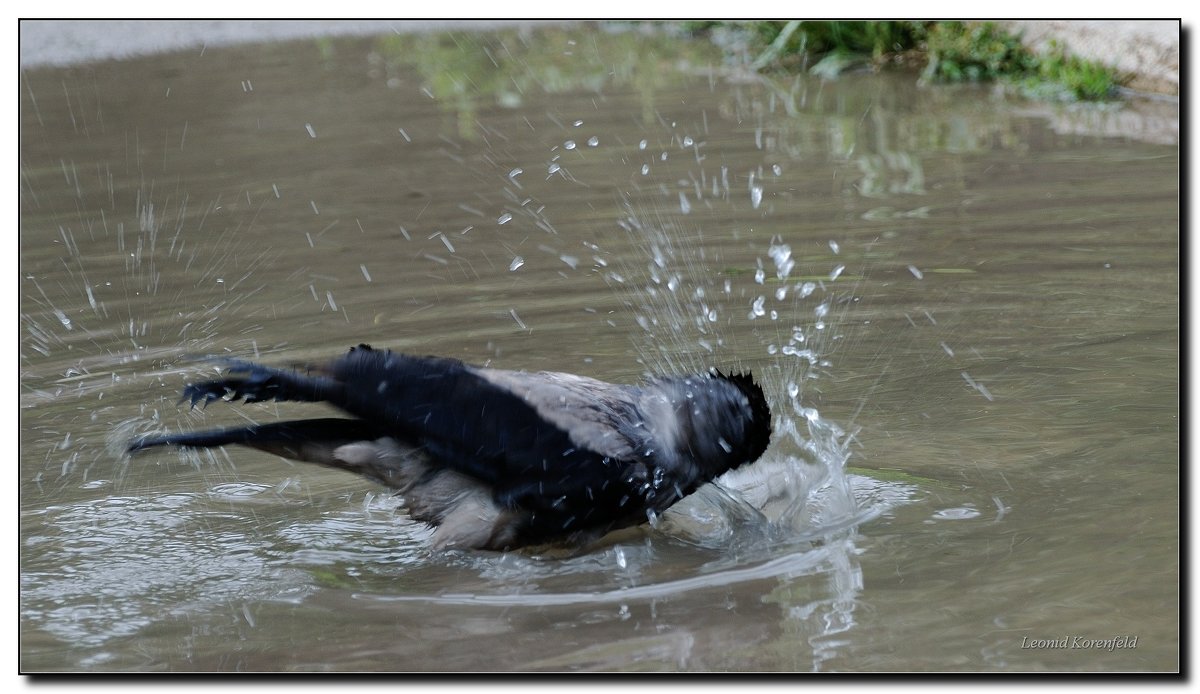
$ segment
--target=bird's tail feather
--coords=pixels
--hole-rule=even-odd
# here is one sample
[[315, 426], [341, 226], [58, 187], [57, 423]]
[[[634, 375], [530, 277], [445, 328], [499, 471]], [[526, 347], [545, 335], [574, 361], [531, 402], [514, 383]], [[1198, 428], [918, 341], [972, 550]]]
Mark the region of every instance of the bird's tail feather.
[[339, 381], [319, 373], [270, 368], [246, 361], [229, 359], [224, 361], [230, 374], [245, 374], [241, 376], [230, 377], [186, 385], [180, 402], [189, 401], [193, 408], [198, 402], [205, 406], [212, 401], [225, 398], [231, 401], [242, 399], [248, 403], [260, 402], [269, 400], [282, 401], [314, 402], [336, 399], [342, 388]]
[[278, 422], [266, 424], [183, 433], [144, 436], [131, 441], [127, 450], [132, 453], [159, 446], [173, 446], [193, 448], [206, 448], [238, 444], [311, 462], [328, 463], [324, 450], [331, 450], [348, 443], [381, 438], [385, 434], [369, 423], [353, 419], [328, 418]]

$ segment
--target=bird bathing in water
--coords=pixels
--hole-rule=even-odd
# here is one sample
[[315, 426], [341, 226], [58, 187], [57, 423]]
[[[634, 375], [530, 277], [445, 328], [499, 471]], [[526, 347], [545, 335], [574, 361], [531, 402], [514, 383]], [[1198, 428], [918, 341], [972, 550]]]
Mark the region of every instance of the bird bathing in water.
[[701, 374], [653, 378], [640, 385], [618, 385], [567, 373], [509, 371], [475, 366], [450, 358], [408, 355], [361, 345], [325, 364], [302, 369], [277, 369], [239, 360], [225, 360], [225, 378], [186, 385], [182, 400], [205, 405], [215, 400], [327, 402], [353, 417], [308, 419], [186, 433], [144, 436], [129, 443], [130, 453], [158, 446], [211, 447], [238, 444], [299, 460], [356, 472], [401, 492], [411, 517], [436, 527], [432, 541], [435, 547], [503, 550], [542, 545], [583, 545], [613, 530], [639, 525], [725, 472], [756, 461], [768, 446], [772, 418], [762, 390], [749, 373], [726, 375], [715, 369]]

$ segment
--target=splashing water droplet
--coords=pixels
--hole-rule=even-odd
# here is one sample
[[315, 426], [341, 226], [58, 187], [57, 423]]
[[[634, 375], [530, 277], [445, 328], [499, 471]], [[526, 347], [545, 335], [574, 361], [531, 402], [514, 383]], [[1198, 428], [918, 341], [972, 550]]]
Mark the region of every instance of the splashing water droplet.
[[765, 300], [765, 296], [759, 296], [752, 304], [751, 312], [749, 313], [748, 318], [753, 319], [759, 317], [764, 316], [766, 312], [764, 306]]
[[840, 254], [840, 245], [835, 240], [831, 240], [827, 243], [834, 254]]
[[978, 382], [971, 377], [968, 372], [964, 371], [960, 374], [969, 385], [974, 388], [989, 401], [994, 401], [994, 397], [990, 392], [983, 384]]
[[838, 276], [840, 276], [845, 269], [845, 265], [837, 265], [831, 272], [829, 277], [830, 281], [836, 280]]
[[648, 141], [644, 139], [640, 141], [638, 146], [639, 150], [643, 150], [647, 149], [648, 145]]
[[511, 272], [515, 271], [523, 266], [525, 262], [524, 258], [520, 256], [515, 256], [509, 266], [509, 271]]
[[597, 147], [599, 144], [599, 139], [597, 136], [593, 136], [587, 140], [587, 145], [590, 147]]
[[505, 212], [497, 218], [497, 223], [501, 225], [505, 224], [513, 219], [513, 214]]
[[967, 520], [979, 517], [983, 514], [976, 509], [969, 506], [962, 507], [943, 509], [936, 512], [931, 516], [938, 520]]
[[792, 251], [789, 245], [783, 244], [773, 244], [768, 248], [768, 253], [772, 258], [776, 266], [777, 272], [777, 277], [782, 280], [787, 278], [796, 263], [792, 258]]
[[564, 148], [568, 150], [573, 150], [576, 148], [576, 144], [574, 140], [567, 140], [564, 144]]

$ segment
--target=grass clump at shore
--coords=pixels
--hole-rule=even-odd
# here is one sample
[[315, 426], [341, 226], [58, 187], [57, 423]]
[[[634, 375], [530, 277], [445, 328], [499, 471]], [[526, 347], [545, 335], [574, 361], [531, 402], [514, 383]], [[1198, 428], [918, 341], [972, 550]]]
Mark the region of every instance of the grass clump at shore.
[[1003, 30], [990, 23], [936, 22], [929, 25], [925, 41], [928, 58], [923, 77], [933, 81], [1008, 81], [1033, 98], [1090, 101], [1106, 100], [1115, 96], [1120, 81], [1116, 71], [1095, 62], [1068, 55], [1061, 46], [1053, 45], [1048, 53], [1038, 56], [1025, 47], [1017, 36]]
[[803, 70], [828, 78], [849, 70], [864, 69], [879, 70], [886, 66], [923, 67], [920, 78], [929, 82], [1006, 82], [1032, 98], [1093, 101], [1114, 98], [1121, 81], [1116, 71], [1100, 64], [1068, 55], [1061, 47], [1053, 46], [1048, 54], [1038, 56], [1023, 45], [1019, 37], [989, 22], [867, 21], [792, 21], [729, 22], [693, 22], [682, 25], [689, 32], [740, 31], [749, 35], [749, 44], [756, 57], [749, 64], [753, 69]]

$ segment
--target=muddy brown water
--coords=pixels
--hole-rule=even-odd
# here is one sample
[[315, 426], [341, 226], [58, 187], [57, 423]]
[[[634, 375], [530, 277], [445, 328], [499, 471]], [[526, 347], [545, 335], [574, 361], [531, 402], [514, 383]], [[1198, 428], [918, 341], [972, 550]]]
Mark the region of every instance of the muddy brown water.
[[[216, 49], [21, 73], [20, 225], [20, 661], [23, 671], [546, 670], [921, 671], [1170, 671], [1179, 668], [1178, 145], [1088, 124], [1128, 121], [1128, 107], [1036, 106], [974, 88], [922, 88], [909, 76], [851, 75], [837, 81], [730, 74], [708, 48], [672, 39], [575, 28], [540, 32], [331, 39]], [[428, 551], [428, 530], [404, 518], [402, 501], [366, 481], [245, 450], [123, 456], [130, 434], [325, 413], [320, 407], [215, 404], [202, 413], [175, 405], [181, 385], [214, 369], [195, 355], [230, 354], [283, 364], [323, 358], [359, 342], [519, 369], [568, 370], [620, 382], [671, 369], [750, 368], [769, 386], [779, 439], [762, 461], [724, 482], [729, 494], [765, 509], [749, 520], [717, 495], [653, 527], [620, 535], [573, 557]]]

